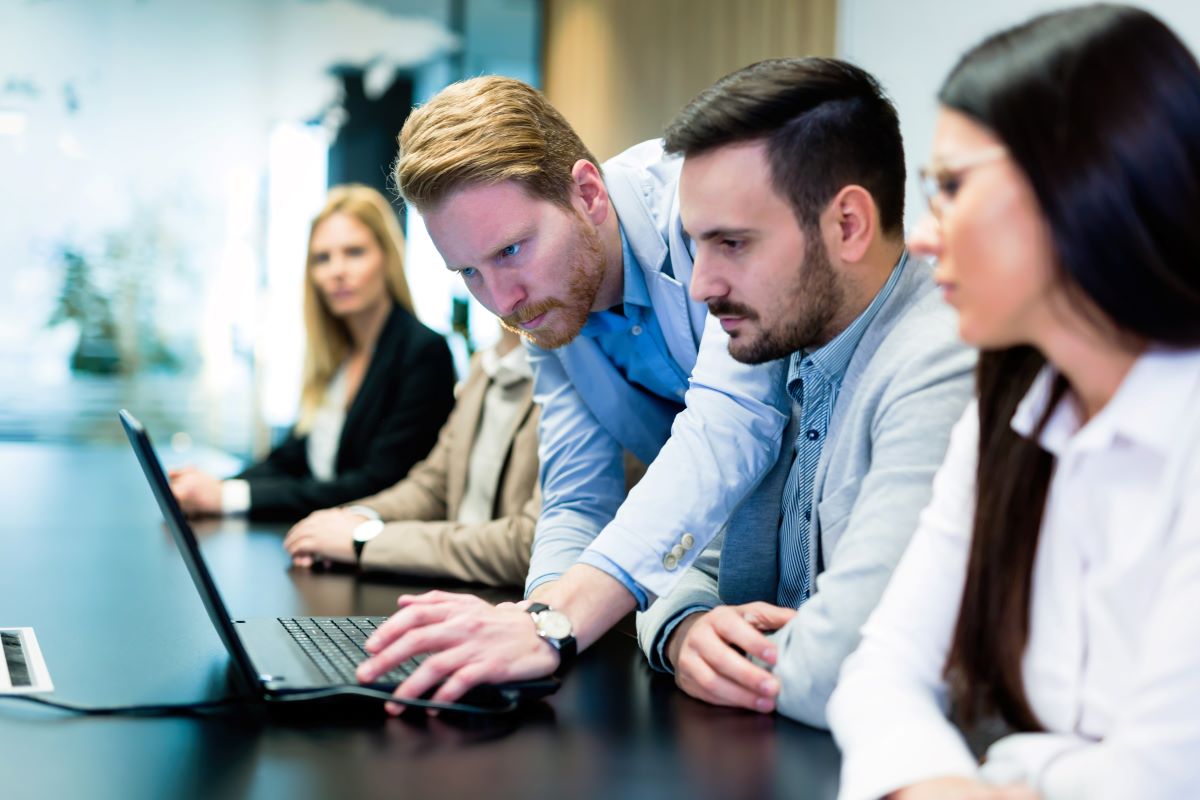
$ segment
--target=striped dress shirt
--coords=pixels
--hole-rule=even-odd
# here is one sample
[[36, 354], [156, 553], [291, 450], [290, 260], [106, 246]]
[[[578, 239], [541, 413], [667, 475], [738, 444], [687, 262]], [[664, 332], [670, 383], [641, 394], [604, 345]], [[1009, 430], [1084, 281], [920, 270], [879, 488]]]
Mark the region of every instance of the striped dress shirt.
[[786, 388], [796, 407], [793, 411], [801, 420], [793, 446], [793, 460], [784, 490], [780, 516], [779, 541], [780, 547], [777, 605], [798, 609], [812, 593], [813, 577], [822, 570], [820, 553], [815, 554], [816, 564], [810, 543], [810, 529], [814, 480], [839, 390], [849, 364], [865, 332], [894, 289], [907, 261], [907, 252], [869, 306], [844, 330], [828, 343], [813, 351], [797, 351], [791, 358]]

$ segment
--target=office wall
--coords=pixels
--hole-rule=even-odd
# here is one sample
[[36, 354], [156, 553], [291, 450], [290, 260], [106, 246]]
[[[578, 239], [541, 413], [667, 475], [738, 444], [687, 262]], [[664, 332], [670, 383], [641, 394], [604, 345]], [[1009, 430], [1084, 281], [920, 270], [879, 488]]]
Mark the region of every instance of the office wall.
[[[882, 81], [899, 108], [909, 167], [906, 223], [911, 227], [924, 209], [915, 174], [919, 165], [927, 160], [935, 122], [937, 89], [962, 53], [989, 34], [1050, 10], [1083, 4], [1078, 2], [1047, 2], [1043, 0], [1007, 0], [1003, 3], [982, 3], [953, 0], [838, 0], [837, 54], [873, 72]], [[1135, 4], [1156, 14], [1175, 30], [1195, 53], [1200, 53], [1200, 4], [1194, 0], [1151, 0]]]
[[767, 57], [834, 54], [837, 0], [546, 0], [544, 15], [545, 45], [544, 89], [549, 99], [571, 122], [598, 158], [605, 159], [638, 141], [658, 135], [666, 123], [699, 91], [732, 70]]

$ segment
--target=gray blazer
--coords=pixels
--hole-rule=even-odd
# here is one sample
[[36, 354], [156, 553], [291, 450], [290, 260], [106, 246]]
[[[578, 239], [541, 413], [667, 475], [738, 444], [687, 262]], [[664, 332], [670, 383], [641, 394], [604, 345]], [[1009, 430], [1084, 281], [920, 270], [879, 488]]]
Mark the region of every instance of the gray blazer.
[[[945, 453], [951, 429], [972, 394], [975, 353], [959, 341], [954, 311], [940, 299], [928, 264], [910, 257], [893, 292], [867, 329], [850, 362], [836, 403], [814, 482], [814, 510], [810, 529], [815, 543], [810, 569], [818, 572], [813, 595], [788, 624], [774, 635], [780, 653], [775, 672], [782, 686], [778, 710], [805, 723], [825, 727], [825, 705], [833, 689], [841, 663], [858, 644], [861, 627], [881, 595], [893, 570], [916, 527], [918, 515], [930, 498], [932, 478]], [[666, 636], [690, 611], [760, 600], [775, 604], [779, 569], [778, 529], [783, 488], [791, 465], [792, 448], [785, 445], [774, 468], [732, 515], [722, 535], [703, 553], [674, 591], [638, 616], [638, 638], [654, 669], [671, 671], [663, 656]], [[783, 442], [793, 441], [798, 421], [795, 408]]]

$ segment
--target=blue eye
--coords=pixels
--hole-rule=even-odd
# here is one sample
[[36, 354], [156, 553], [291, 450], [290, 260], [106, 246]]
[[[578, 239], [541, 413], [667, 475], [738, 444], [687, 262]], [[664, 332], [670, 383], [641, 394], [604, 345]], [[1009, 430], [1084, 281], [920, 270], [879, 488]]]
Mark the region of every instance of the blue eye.
[[521, 248], [521, 243], [515, 243], [507, 246], [500, 251], [500, 256], [504, 258], [510, 258], [518, 254]]
[[460, 270], [460, 274], [466, 279], [474, 278], [477, 274], [477, 269], [468, 267]]

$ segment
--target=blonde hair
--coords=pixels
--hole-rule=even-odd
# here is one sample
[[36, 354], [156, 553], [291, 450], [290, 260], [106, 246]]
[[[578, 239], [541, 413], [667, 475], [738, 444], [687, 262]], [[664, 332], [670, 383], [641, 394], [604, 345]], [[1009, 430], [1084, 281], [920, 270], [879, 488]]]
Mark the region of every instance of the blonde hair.
[[491, 185], [514, 179], [532, 195], [564, 207], [569, 206], [573, 164], [582, 159], [600, 165], [560, 113], [537, 90], [522, 81], [498, 76], [483, 76], [451, 84], [408, 117], [399, 136], [400, 154], [394, 169], [396, 184], [404, 198], [419, 210], [436, 206], [450, 194], [465, 185]]
[[311, 223], [304, 282], [304, 317], [306, 332], [306, 350], [300, 406], [300, 418], [296, 428], [301, 433], [309, 430], [316, 412], [323, 403], [328, 385], [337, 369], [350, 353], [353, 341], [345, 322], [332, 314], [311, 278], [313, 237], [319, 225], [335, 214], [346, 214], [366, 226], [373, 234], [383, 253], [385, 283], [393, 301], [412, 314], [413, 306], [403, 266], [404, 239], [395, 213], [389, 202], [376, 190], [362, 184], [349, 184], [331, 188], [324, 206]]

